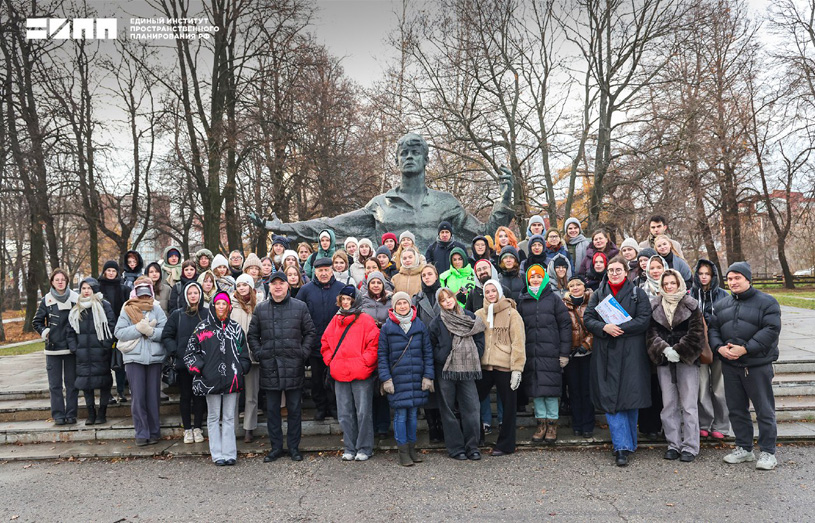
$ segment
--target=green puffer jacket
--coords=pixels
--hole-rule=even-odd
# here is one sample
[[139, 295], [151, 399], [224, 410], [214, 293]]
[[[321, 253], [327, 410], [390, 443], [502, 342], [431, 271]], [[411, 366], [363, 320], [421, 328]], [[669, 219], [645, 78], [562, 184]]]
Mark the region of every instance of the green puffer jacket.
[[[450, 251], [450, 268], [439, 276], [441, 287], [445, 287], [456, 293], [457, 301], [464, 307], [468, 294], [475, 286], [475, 276], [473, 268], [469, 264], [469, 260], [464, 249], [457, 247]], [[459, 254], [463, 259], [465, 265], [458, 270], [453, 266], [452, 259], [454, 254]]]

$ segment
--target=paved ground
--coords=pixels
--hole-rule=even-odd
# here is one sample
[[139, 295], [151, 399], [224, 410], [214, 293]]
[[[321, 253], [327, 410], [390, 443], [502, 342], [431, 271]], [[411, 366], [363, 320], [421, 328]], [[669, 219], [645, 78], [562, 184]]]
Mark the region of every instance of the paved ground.
[[641, 449], [627, 469], [614, 466], [608, 451], [596, 450], [562, 451], [528, 451], [501, 458], [486, 458], [480, 462], [456, 462], [438, 453], [426, 455], [426, 462], [408, 469], [397, 466], [394, 453], [380, 453], [367, 463], [343, 463], [334, 455], [309, 454], [301, 464], [285, 460], [265, 465], [259, 457], [240, 460], [235, 467], [217, 468], [204, 458], [68, 462], [17, 462], [0, 465], [0, 521], [175, 521], [364, 520], [523, 520], [541, 519], [619, 521], [724, 521], [811, 521], [815, 497], [815, 447], [782, 447], [778, 454], [781, 464], [772, 472], [756, 472], [751, 464], [726, 465], [721, 462], [725, 449], [705, 449], [693, 464], [663, 461], [661, 449]]

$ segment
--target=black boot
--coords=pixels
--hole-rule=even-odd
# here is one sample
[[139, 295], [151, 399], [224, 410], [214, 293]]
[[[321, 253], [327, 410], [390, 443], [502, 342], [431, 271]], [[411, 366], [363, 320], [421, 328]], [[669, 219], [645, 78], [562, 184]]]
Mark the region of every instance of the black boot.
[[96, 422], [96, 412], [95, 405], [90, 403], [87, 407], [88, 416], [85, 423], [86, 426], [95, 424]]
[[95, 424], [102, 424], [106, 423], [106, 413], [107, 405], [100, 405], [98, 412], [98, 416], [96, 417]]

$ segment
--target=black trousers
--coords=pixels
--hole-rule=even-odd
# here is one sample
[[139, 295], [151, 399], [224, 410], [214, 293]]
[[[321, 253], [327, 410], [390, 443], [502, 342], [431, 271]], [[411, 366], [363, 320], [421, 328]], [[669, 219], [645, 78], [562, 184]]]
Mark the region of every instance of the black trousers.
[[327, 414], [332, 413], [336, 414], [336, 399], [333, 390], [325, 388], [323, 378], [327, 367], [324, 362], [322, 356], [312, 356], [309, 357], [311, 368], [311, 385], [312, 397], [315, 403], [318, 412]]
[[[302, 389], [290, 389], [285, 391], [287, 413], [287, 442], [289, 451], [299, 448], [302, 430]], [[265, 390], [267, 402], [266, 406], [267, 428], [272, 450], [283, 450], [281, 403], [283, 390]]]
[[482, 379], [476, 382], [479, 397], [479, 401], [483, 401], [489, 394], [494, 385], [496, 388], [498, 397], [503, 404], [503, 419], [500, 428], [495, 448], [505, 453], [514, 453], [516, 446], [516, 427], [517, 393], [510, 388], [511, 372], [492, 370], [482, 370]]
[[729, 419], [734, 432], [736, 445], [748, 450], [752, 450], [753, 446], [754, 429], [749, 411], [749, 403], [752, 402], [756, 412], [756, 417], [759, 430], [758, 443], [761, 451], [775, 454], [776, 447], [777, 431], [774, 396], [772, 386], [774, 371], [771, 363], [754, 367], [746, 368], [734, 367], [724, 362], [722, 369], [724, 380], [726, 401], [729, 412]]
[[590, 396], [590, 368], [592, 355], [583, 356], [570, 358], [568, 365], [564, 368], [565, 374], [568, 378], [569, 395], [571, 399], [571, 406], [572, 426], [573, 430], [585, 433], [592, 433], [595, 428], [595, 409]]
[[[180, 390], [180, 411], [182, 419], [183, 429], [188, 430], [194, 428], [202, 428], [206, 418], [207, 405], [205, 396], [197, 396], [193, 394], [192, 386], [193, 384], [193, 376], [186, 370], [182, 369], [177, 371], [178, 381], [178, 386]], [[194, 425], [192, 423], [194, 414]]]
[[655, 372], [651, 374], [651, 407], [639, 409], [638, 420], [638, 428], [641, 433], [658, 433], [662, 431], [661, 414], [663, 406], [661, 389], [657, 375]]

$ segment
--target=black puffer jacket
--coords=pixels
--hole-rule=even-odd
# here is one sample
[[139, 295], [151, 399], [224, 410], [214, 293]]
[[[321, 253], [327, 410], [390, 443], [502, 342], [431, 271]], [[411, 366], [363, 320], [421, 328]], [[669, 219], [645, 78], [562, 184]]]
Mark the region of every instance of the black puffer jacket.
[[68, 317], [71, 309], [78, 299], [78, 295], [70, 290], [70, 295], [64, 304], [59, 302], [48, 292], [42, 300], [32, 321], [32, 326], [38, 334], [42, 335], [48, 328], [44, 351], [46, 355], [65, 355], [69, 354], [67, 335], [67, 329], [69, 328]]
[[562, 389], [562, 372], [558, 357], [568, 357], [571, 349], [572, 333], [571, 319], [567, 308], [558, 295], [553, 292], [550, 284], [546, 286], [537, 300], [526, 291], [521, 295], [516, 307], [524, 322], [526, 338], [526, 360], [522, 382], [529, 397], [560, 397]]
[[114, 279], [110, 280], [100, 276], [98, 280], [101, 292], [105, 300], [111, 305], [114, 315], [114, 322], [114, 327], [124, 304], [129, 298], [131, 289], [126, 286], [118, 276]]
[[183, 360], [186, 352], [190, 337], [199, 323], [205, 320], [207, 315], [206, 309], [199, 308], [195, 314], [191, 314], [185, 310], [178, 309], [171, 313], [163, 329], [161, 340], [168, 357], [174, 359], [174, 366], [177, 370], [186, 371], [187, 368]]
[[167, 312], [168, 316], [174, 311], [178, 309], [185, 310], [188, 306], [184, 290], [187, 285], [193, 282], [197, 282], [198, 273], [191, 280], [183, 276], [183, 271], [182, 271], [181, 279], [173, 285], [170, 295]]
[[[526, 285], [524, 279], [519, 270], [513, 271], [514, 272], [502, 271], [499, 267], [499, 281], [505, 289], [505, 297], [513, 299], [517, 302], [520, 298], [521, 294], [526, 290]], [[510, 291], [507, 294], [506, 290]]]
[[[113, 382], [110, 368], [111, 358], [111, 351], [115, 340], [112, 336], [105, 340], [99, 340], [96, 333], [92, 313], [88, 308], [79, 320], [79, 334], [69, 324], [67, 328], [67, 338], [70, 351], [76, 355], [76, 389], [83, 390], [110, 388]], [[102, 303], [111, 333], [113, 332], [116, 323], [111, 305], [104, 300]]]
[[[777, 300], [768, 294], [759, 291], [752, 287], [740, 294], [733, 294], [715, 303], [715, 312], [712, 316], [709, 327], [709, 341], [712, 351], [722, 359], [723, 363], [737, 367], [752, 367], [766, 364], [777, 360], [779, 356], [778, 341], [781, 328], [781, 311]], [[718, 348], [729, 342], [744, 346], [748, 352], [737, 360], [728, 360], [718, 355]]]
[[286, 390], [302, 388], [304, 383], [304, 367], [315, 343], [319, 346], [319, 338], [316, 333], [316, 329], [306, 304], [301, 301], [287, 296], [280, 302], [276, 302], [273, 298], [262, 302], [256, 306], [251, 319], [247, 335], [253, 358], [260, 363], [260, 387], [266, 390]]
[[332, 276], [327, 284], [322, 284], [315, 278], [300, 289], [297, 295], [297, 299], [306, 304], [311, 319], [316, 330], [313, 344], [309, 346], [312, 356], [321, 358], [320, 347], [320, 342], [322, 335], [338, 309], [336, 297], [345, 285], [337, 280]]
[[[713, 263], [705, 259], [699, 259], [694, 269], [693, 281], [693, 285], [690, 291], [690, 295], [699, 302], [701, 308], [704, 314], [705, 319], [709, 323], [712, 315], [715, 311], [714, 304], [721, 299], [727, 297], [727, 292], [719, 286], [719, 277], [717, 268]], [[712, 279], [708, 290], [704, 290], [698, 276], [699, 269], [703, 264], [710, 268], [712, 275]]]
[[[433, 348], [434, 361], [435, 367], [435, 374], [437, 378], [442, 377], [443, 368], [449, 356], [452, 349], [453, 336], [439, 315], [434, 318], [431, 323], [429, 328], [431, 344]], [[472, 336], [478, 351], [479, 361], [483, 355], [485, 347], [485, 336], [483, 331]], [[471, 318], [475, 318], [475, 314], [464, 309], [464, 313]]]
[[184, 361], [189, 371], [194, 375], [193, 384], [193, 393], [198, 396], [204, 396], [212, 394], [229, 394], [241, 392], [244, 386], [244, 375], [252, 367], [244, 331], [238, 323], [229, 318], [224, 321], [218, 320], [213, 306], [209, 311], [205, 320], [197, 325], [189, 340], [185, 354]]

